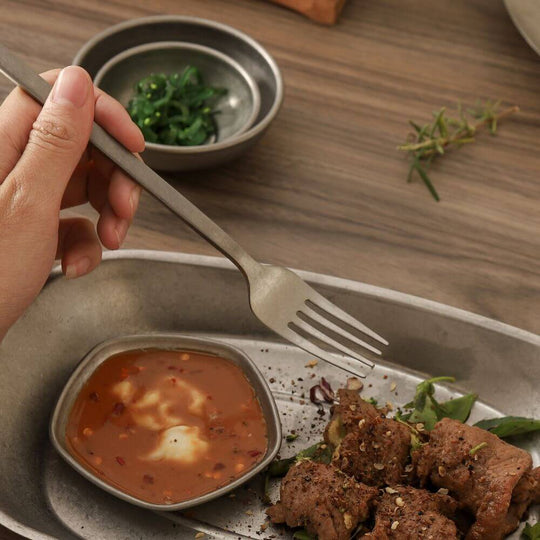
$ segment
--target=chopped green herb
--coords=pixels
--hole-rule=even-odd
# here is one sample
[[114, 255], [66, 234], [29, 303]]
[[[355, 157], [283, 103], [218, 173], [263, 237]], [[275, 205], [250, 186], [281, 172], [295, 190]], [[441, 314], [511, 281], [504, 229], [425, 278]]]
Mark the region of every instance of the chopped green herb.
[[447, 116], [445, 107], [433, 112], [433, 121], [421, 126], [412, 121], [408, 121], [414, 131], [409, 134], [405, 143], [397, 148], [406, 152], [412, 157], [407, 177], [407, 182], [411, 182], [415, 171], [428, 189], [435, 200], [439, 202], [440, 198], [427, 172], [432, 162], [436, 157], [444, 155], [449, 147], [455, 147], [459, 148], [465, 144], [474, 142], [476, 133], [481, 128], [487, 126], [491, 134], [495, 134], [499, 119], [519, 111], [517, 105], [499, 112], [500, 101], [494, 102], [487, 100], [484, 104], [477, 102], [476, 107], [467, 111], [468, 115], [477, 121], [472, 124], [462, 109], [461, 104], [458, 104], [458, 117]]
[[528, 523], [526, 524], [524, 529], [522, 533], [522, 538], [525, 538], [531, 540], [540, 540], [540, 522], [539, 522], [532, 526]]
[[425, 444], [421, 440], [418, 432], [411, 432], [410, 438], [411, 452], [411, 453], [421, 448]]
[[421, 436], [419, 431], [405, 420], [404, 420], [399, 409], [394, 418], [398, 422], [406, 426], [410, 431], [410, 443], [411, 447], [410, 449], [411, 455], [415, 451], [422, 447], [425, 443], [422, 441]]
[[298, 434], [294, 433], [295, 434], [291, 433], [286, 436], [286, 441], [289, 442], [293, 442], [298, 438]]
[[487, 430], [501, 438], [504, 438], [528, 433], [540, 430], [540, 420], [531, 418], [508, 416], [498, 418], [482, 420], [476, 423], [475, 426]]
[[152, 74], [139, 81], [135, 87], [135, 94], [129, 103], [127, 109], [132, 119], [140, 127], [146, 141], [159, 144], [183, 146], [192, 146], [204, 144], [211, 136], [218, 133], [214, 118], [216, 112], [213, 108], [216, 98], [225, 94], [225, 89], [206, 86], [198, 69], [189, 65], [181, 74]]
[[482, 442], [474, 447], [469, 451], [469, 455], [472, 456], [474, 456], [477, 452], [483, 448], [488, 446], [487, 442]]

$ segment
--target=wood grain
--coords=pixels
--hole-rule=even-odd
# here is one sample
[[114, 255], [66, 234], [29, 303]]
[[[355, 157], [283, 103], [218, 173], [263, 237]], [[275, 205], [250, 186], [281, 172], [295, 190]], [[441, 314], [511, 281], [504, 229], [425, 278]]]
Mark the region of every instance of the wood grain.
[[[535, 332], [540, 332], [540, 98], [540, 61], [511, 23], [502, 3], [491, 0], [382, 0], [349, 0], [336, 27], [321, 27], [288, 10], [261, 0], [158, 0], [116, 0], [105, 2], [74, 0], [3, 0], [0, 27], [3, 42], [40, 70], [68, 64], [80, 46], [96, 32], [125, 19], [159, 13], [191, 15], [216, 19], [245, 31], [267, 47], [283, 71], [286, 87], [283, 109], [265, 138], [247, 156], [221, 169], [173, 176], [170, 181], [236, 238], [259, 260], [340, 276], [402, 291], [466, 309]], [[498, 136], [480, 135], [477, 143], [453, 153], [433, 167], [433, 177], [443, 201], [435, 203], [421, 183], [406, 184], [407, 161], [395, 148], [406, 135], [408, 118], [425, 122], [434, 109], [460, 101], [472, 105], [477, 98], [496, 98], [521, 107], [522, 113], [504, 122]], [[124, 247], [174, 250], [210, 254], [215, 251], [149, 197], [145, 197]], [[0, 91], [3, 97], [10, 89], [9, 82], [1, 80]], [[92, 216], [92, 210], [81, 207], [81, 213]]]

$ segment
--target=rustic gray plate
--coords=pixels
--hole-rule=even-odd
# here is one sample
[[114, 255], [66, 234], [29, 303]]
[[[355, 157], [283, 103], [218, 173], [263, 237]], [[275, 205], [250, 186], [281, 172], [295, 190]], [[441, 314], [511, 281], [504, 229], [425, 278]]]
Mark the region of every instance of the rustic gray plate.
[[[327, 377], [335, 387], [345, 382], [345, 374], [325, 365], [305, 368], [309, 355], [276, 340], [250, 313], [242, 275], [223, 259], [157, 252], [123, 251], [107, 255], [101, 267], [85, 278], [68, 282], [55, 270], [41, 295], [0, 346], [0, 433], [0, 523], [29, 538], [149, 539], [192, 538], [199, 530], [214, 538], [266, 538], [277, 532], [271, 528], [257, 535], [264, 518], [260, 476], [236, 491], [234, 499], [227, 496], [189, 511], [189, 515], [176, 513], [158, 514], [136, 507], [105, 493], [72, 470], [53, 450], [48, 439], [48, 422], [54, 403], [77, 362], [97, 343], [122, 334], [161, 331], [213, 337], [246, 351], [270, 381], [281, 415], [284, 434], [296, 428], [301, 436], [291, 445], [284, 443], [282, 455], [288, 455], [318, 439], [326, 419], [319, 419], [314, 408], [303, 403], [302, 395], [313, 383], [310, 374]], [[324, 294], [390, 340], [385, 362], [381, 362], [366, 382], [366, 394], [397, 404], [407, 401], [423, 374], [457, 376], [460, 386], [440, 390], [441, 396], [458, 395], [464, 390], [477, 391], [483, 400], [474, 409], [471, 421], [502, 413], [540, 417], [540, 337], [479, 316], [408, 295], [351, 281], [302, 272], [302, 276]], [[540, 460], [538, 436], [522, 439], [520, 445], [532, 452], [536, 465]], [[538, 520], [538, 507], [531, 512], [531, 522]], [[275, 499], [278, 487], [273, 485], [271, 494]], [[397, 388], [391, 393], [390, 383], [397, 382]]]

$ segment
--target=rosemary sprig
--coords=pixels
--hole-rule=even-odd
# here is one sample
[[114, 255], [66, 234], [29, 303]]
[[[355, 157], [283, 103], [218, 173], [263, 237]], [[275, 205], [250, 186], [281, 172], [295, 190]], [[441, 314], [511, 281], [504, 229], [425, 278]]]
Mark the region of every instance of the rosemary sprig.
[[474, 143], [476, 132], [483, 128], [487, 128], [492, 135], [496, 133], [499, 121], [503, 118], [520, 110], [516, 105], [499, 111], [501, 102], [488, 100], [484, 103], [477, 102], [474, 108], [464, 111], [460, 103], [458, 104], [457, 117], [452, 117], [447, 114], [445, 107], [433, 112], [433, 121], [421, 126], [411, 120], [410, 124], [414, 131], [409, 134], [405, 143], [397, 147], [399, 150], [407, 152], [411, 158], [411, 162], [407, 178], [408, 183], [412, 181], [415, 171], [428, 189], [435, 200], [439, 202], [440, 198], [427, 172], [433, 160], [437, 157], [444, 155], [448, 149], [454, 147], [459, 148], [465, 144]]

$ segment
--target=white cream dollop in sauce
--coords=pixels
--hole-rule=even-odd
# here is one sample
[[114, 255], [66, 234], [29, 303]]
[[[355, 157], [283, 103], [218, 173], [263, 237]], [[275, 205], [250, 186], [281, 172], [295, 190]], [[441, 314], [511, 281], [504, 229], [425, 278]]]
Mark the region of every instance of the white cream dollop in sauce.
[[198, 427], [188, 426], [176, 426], [168, 429], [161, 433], [160, 439], [156, 448], [146, 458], [150, 460], [159, 460], [166, 459], [189, 464], [198, 461], [208, 450], [209, 443], [200, 436], [200, 431]]
[[187, 413], [202, 418], [206, 418], [206, 406], [207, 401], [205, 395], [193, 385], [174, 377], [165, 377], [157, 389], [151, 389], [140, 394], [137, 389], [130, 381], [126, 380], [117, 383], [112, 389], [113, 394], [128, 408], [136, 425], [154, 431], [161, 431], [157, 445], [144, 459], [153, 460], [171, 460], [189, 464], [201, 459], [209, 448], [209, 444], [203, 437], [199, 428], [188, 424], [188, 418], [184, 418], [172, 412], [175, 401], [174, 394], [181, 392], [187, 404]]

